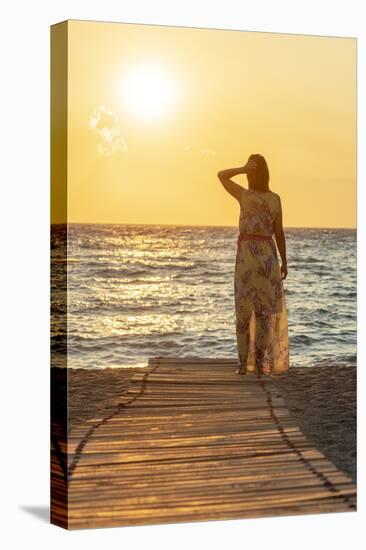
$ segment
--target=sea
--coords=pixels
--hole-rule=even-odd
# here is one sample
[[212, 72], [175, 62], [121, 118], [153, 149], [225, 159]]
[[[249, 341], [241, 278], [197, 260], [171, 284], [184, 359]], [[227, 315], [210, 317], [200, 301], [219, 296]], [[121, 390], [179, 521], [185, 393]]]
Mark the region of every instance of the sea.
[[[71, 224], [67, 226], [51, 226], [51, 336], [52, 366], [93, 369], [110, 367], [117, 368], [146, 366], [150, 357], [202, 357], [237, 359], [235, 328], [234, 274], [238, 228], [230, 226], [207, 226], [115, 224]], [[325, 228], [285, 228], [288, 264], [288, 275], [284, 282], [288, 319], [290, 367], [310, 367], [320, 365], [356, 365], [357, 353], [357, 281], [356, 230]]]

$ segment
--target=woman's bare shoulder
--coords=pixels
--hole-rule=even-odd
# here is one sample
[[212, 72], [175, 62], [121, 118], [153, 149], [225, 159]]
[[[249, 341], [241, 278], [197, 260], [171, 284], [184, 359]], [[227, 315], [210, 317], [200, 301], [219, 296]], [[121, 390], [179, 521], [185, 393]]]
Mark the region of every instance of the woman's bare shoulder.
[[281, 202], [281, 198], [279, 194], [272, 191], [271, 192], [273, 197], [276, 201], [280, 203]]

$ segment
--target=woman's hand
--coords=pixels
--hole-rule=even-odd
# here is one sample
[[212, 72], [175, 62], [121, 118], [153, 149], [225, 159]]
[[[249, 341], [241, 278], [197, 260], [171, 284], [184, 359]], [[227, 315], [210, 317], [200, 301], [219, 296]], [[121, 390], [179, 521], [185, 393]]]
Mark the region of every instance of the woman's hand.
[[288, 273], [287, 268], [287, 264], [286, 262], [282, 262], [281, 269], [281, 277], [282, 279], [286, 279]]
[[246, 173], [255, 171], [257, 169], [257, 165], [255, 161], [253, 160], [249, 160], [246, 165], [243, 166], [243, 173]]

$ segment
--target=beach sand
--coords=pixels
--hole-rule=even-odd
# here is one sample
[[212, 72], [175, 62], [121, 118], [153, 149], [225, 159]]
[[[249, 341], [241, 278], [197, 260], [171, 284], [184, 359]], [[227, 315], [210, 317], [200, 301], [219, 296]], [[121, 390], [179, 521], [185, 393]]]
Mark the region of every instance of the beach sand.
[[356, 376], [357, 378], [356, 367], [348, 366], [320, 366], [316, 367], [306, 367], [292, 368], [286, 373], [275, 379], [275, 384], [284, 398], [286, 405], [299, 427], [310, 441], [330, 460], [340, 469], [349, 474], [355, 483], [357, 474], [356, 443], [357, 434], [356, 419]]
[[[356, 368], [343, 366], [320, 366], [322, 367], [293, 368], [287, 373], [275, 378], [274, 382], [285, 400], [286, 405], [306, 437], [330, 460], [339, 468], [350, 475], [356, 483]], [[85, 421], [99, 415], [106, 415], [115, 409], [120, 396], [124, 395], [127, 391], [133, 372], [140, 369], [119, 369], [108, 368], [99, 370], [69, 369], [68, 380], [69, 434], [76, 426], [81, 428]], [[54, 369], [52, 375], [55, 379], [64, 379], [60, 374], [61, 369]], [[58, 399], [62, 399], [61, 393]]]
[[73, 427], [80, 424], [96, 415], [106, 415], [114, 410], [120, 396], [125, 395], [128, 389], [133, 372], [142, 369], [124, 368], [106, 368], [104, 369], [69, 369], [68, 377], [69, 421], [69, 432], [72, 431]]

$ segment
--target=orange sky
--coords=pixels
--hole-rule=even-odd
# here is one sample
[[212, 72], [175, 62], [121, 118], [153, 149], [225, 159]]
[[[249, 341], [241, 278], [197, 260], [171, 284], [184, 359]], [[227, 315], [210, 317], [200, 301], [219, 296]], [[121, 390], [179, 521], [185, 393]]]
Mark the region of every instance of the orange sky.
[[[225, 191], [216, 176], [217, 170], [244, 164], [251, 153], [261, 153], [266, 157], [270, 171], [270, 188], [281, 195], [285, 227], [356, 227], [356, 39], [125, 24], [69, 21], [68, 158], [68, 221], [73, 222], [133, 223], [211, 225], [237, 225], [239, 213], [238, 202]], [[247, 187], [246, 176], [239, 176], [234, 180]]]

